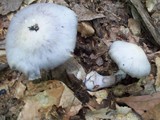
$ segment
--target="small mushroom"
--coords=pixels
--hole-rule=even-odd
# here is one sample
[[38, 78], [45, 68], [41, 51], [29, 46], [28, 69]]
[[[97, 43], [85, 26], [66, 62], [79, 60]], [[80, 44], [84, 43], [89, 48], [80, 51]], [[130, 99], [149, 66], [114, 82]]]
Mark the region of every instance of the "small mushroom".
[[141, 78], [146, 76], [150, 74], [151, 68], [151, 66], [148, 60], [146, 55], [142, 49], [142, 48], [132, 43], [130, 43], [122, 41], [115, 41], [110, 47], [109, 54], [112, 60], [116, 63], [120, 70], [114, 75], [118, 75], [122, 77], [123, 78], [125, 78], [125, 73], [129, 75], [134, 78]]
[[110, 87], [126, 77], [126, 74], [130, 75], [131, 77], [140, 78], [147, 76], [150, 72], [151, 70], [151, 66], [148, 60], [146, 55], [142, 49], [138, 46], [132, 43], [130, 43], [122, 41], [116, 41], [110, 46], [109, 53], [109, 54], [113, 61], [118, 65], [119, 69], [115, 74], [108, 76], [103, 76], [99, 74], [95, 71], [90, 71], [92, 72], [88, 73], [84, 81], [84, 83], [87, 89], [91, 91], [95, 91], [106, 87]]
[[71, 57], [75, 47], [76, 42], [77, 28], [77, 17], [75, 13], [67, 7], [55, 4], [47, 3], [37, 3], [39, 4], [34, 4], [27, 7], [21, 10], [15, 15], [11, 21], [6, 38], [6, 51], [8, 63], [11, 68], [19, 71], [25, 74], [28, 78], [30, 80], [41, 78], [40, 70], [43, 69], [47, 70], [52, 69], [63, 63]]
[[88, 73], [84, 81], [84, 83], [87, 89], [91, 91], [95, 91], [106, 87], [110, 87], [126, 77], [126, 74], [130, 75], [131, 77], [140, 78], [144, 77], [150, 74], [151, 66], [148, 60], [146, 55], [142, 49], [138, 46], [134, 44], [122, 41], [115, 41], [110, 47], [109, 54], [113, 61], [118, 65], [119, 69], [119, 71], [112, 75], [108, 76], [103, 76], [99, 74], [95, 71], [90, 71], [92, 72]]

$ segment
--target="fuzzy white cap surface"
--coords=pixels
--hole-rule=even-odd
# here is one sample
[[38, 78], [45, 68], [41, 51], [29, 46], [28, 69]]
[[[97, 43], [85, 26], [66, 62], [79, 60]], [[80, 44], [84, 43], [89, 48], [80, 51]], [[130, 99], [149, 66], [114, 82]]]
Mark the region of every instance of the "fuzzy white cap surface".
[[21, 10], [12, 18], [8, 31], [6, 38], [6, 43], [7, 59], [10, 67], [24, 73], [24, 74], [28, 76], [29, 80], [33, 80], [41, 77], [40, 73], [40, 69], [52, 69], [63, 63], [71, 57], [71, 52], [73, 52], [75, 47], [76, 42], [77, 28], [77, 17], [75, 13], [67, 7], [55, 4], [45, 3], [37, 3], [39, 4], [34, 4], [27, 7]]
[[148, 76], [151, 70], [151, 66], [148, 60], [146, 55], [142, 49], [142, 48], [138, 46], [135, 44], [122, 41], [115, 41], [110, 47], [109, 54], [112, 60], [118, 65], [119, 69], [123, 71], [132, 77], [139, 78], [143, 77]]

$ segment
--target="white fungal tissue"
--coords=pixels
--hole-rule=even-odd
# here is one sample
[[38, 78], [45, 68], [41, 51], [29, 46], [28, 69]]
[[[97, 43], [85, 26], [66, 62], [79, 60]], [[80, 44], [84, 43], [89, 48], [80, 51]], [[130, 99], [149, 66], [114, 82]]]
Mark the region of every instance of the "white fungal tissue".
[[151, 68], [151, 66], [143, 49], [135, 44], [122, 41], [115, 41], [111, 46], [109, 52], [109, 54], [113, 61], [118, 65], [119, 69], [131, 76], [131, 77], [140, 78], [144, 77], [150, 74]]
[[6, 38], [6, 46], [7, 58], [9, 66], [13, 69], [15, 69], [25, 74], [28, 78], [30, 80], [41, 78], [40, 71], [42, 69], [52, 69], [63, 63], [72, 56], [71, 54], [74, 50], [76, 42], [77, 28], [77, 17], [75, 13], [67, 7], [55, 4], [47, 3], [37, 3], [39, 4], [34, 4], [27, 7], [21, 10], [12, 18], [8, 31]]

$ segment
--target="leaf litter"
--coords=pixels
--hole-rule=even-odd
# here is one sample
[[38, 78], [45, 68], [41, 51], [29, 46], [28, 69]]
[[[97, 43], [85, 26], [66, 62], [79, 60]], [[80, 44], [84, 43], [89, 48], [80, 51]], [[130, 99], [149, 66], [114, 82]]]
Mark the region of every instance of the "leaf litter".
[[[127, 9], [127, 5], [125, 2], [121, 2], [109, 0], [89, 0], [91, 1], [85, 0], [78, 1], [68, 0], [30, 0], [6, 1], [2, 0], [0, 6], [0, 50], [0, 60], [3, 64], [7, 63], [4, 49], [6, 32], [10, 21], [13, 15], [19, 10], [30, 4], [38, 2], [47, 2], [60, 4], [69, 7], [76, 12], [79, 20], [79, 26], [74, 59], [71, 60], [60, 67], [57, 71], [58, 72], [52, 71], [52, 77], [48, 80], [46, 80], [35, 83], [26, 80], [26, 78], [21, 74], [15, 71], [11, 71], [6, 65], [0, 72], [0, 115], [0, 119], [23, 120], [33, 119], [36, 120], [58, 120], [62, 119], [64, 120], [75, 119], [97, 120], [101, 119], [122, 120], [127, 120], [131, 119], [136, 120], [144, 119], [147, 120], [151, 119], [158, 120], [159, 118], [159, 76], [159, 59], [160, 55], [159, 48], [155, 45], [147, 41], [154, 40], [143, 27], [136, 18], [132, 18], [131, 15], [135, 16]], [[149, 59], [152, 67], [151, 74], [146, 78], [138, 80], [129, 76], [125, 79], [118, 83], [113, 84], [107, 88], [92, 92], [87, 90], [83, 81], [88, 73], [95, 71], [102, 77], [112, 75], [119, 69], [110, 58], [108, 54], [108, 50], [112, 42], [117, 40], [123, 40], [134, 43], [142, 47]], [[150, 3], [150, 2], [146, 0], [146, 4], [148, 12], [156, 12], [151, 16], [154, 20], [154, 25], [158, 25], [158, 19], [159, 14], [155, 13], [159, 10], [157, 3], [154, 1]]]

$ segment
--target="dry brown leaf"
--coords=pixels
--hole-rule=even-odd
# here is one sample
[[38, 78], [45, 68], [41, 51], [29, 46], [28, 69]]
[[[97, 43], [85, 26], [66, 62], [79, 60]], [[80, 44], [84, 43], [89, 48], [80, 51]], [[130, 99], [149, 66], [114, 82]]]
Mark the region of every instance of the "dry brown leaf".
[[151, 15], [153, 22], [154, 25], [157, 26], [157, 27], [159, 31], [160, 21], [160, 11], [157, 11], [155, 12]]
[[78, 25], [78, 32], [80, 32], [82, 37], [86, 37], [84, 38], [89, 37], [93, 35], [94, 35], [95, 31], [91, 25], [87, 22], [80, 22]]
[[60, 102], [58, 106], [63, 106], [61, 107], [66, 108], [66, 112], [64, 120], [65, 119], [70, 118], [70, 116], [73, 116], [77, 114], [82, 107], [82, 105], [80, 101], [75, 97], [73, 92], [66, 86], [63, 84], [65, 88], [64, 89], [63, 93], [61, 97]]
[[146, 0], [146, 7], [148, 11], [148, 12], [152, 12], [156, 4], [157, 4], [157, 0]]
[[160, 57], [156, 57], [155, 61], [157, 69], [157, 73], [156, 80], [155, 84], [157, 92], [158, 91], [160, 91]]
[[65, 120], [69, 120], [71, 116], [73, 116], [77, 114], [82, 107], [82, 105], [80, 104], [78, 105], [72, 105], [65, 114], [64, 118], [62, 119]]
[[[49, 117], [49, 113], [54, 105], [58, 107], [60, 107], [60, 106], [65, 109], [66, 114], [69, 117], [78, 113], [82, 106], [81, 107], [81, 102], [76, 98], [71, 90], [61, 82], [60, 81], [52, 80], [34, 84], [31, 82], [28, 83], [27, 88], [26, 95], [25, 93], [24, 99], [25, 105], [18, 117], [18, 120], [31, 120], [42, 119], [42, 116], [45, 116], [45, 118]], [[32, 114], [29, 115], [27, 114], [31, 112]], [[33, 109], [29, 109], [32, 107], [34, 107]]]
[[[2, 49], [1, 45], [2, 46], [3, 44], [4, 46], [4, 41], [1, 40], [4, 40], [7, 32], [7, 29], [9, 25], [9, 20], [7, 16], [1, 16], [0, 19], [0, 41], [1, 39], [0, 44], [0, 48]], [[3, 45], [3, 50], [4, 48], [4, 47]]]
[[106, 34], [105, 39], [102, 39], [107, 46], [110, 46], [111, 42], [111, 41], [120, 40], [127, 40], [128, 42], [135, 43], [135, 44], [139, 43], [139, 37], [131, 34], [130, 30], [129, 29], [129, 28], [122, 26], [118, 27], [111, 27], [111, 29], [109, 31], [109, 35]]
[[140, 119], [130, 108], [126, 107], [119, 107], [117, 104], [116, 109], [117, 110], [112, 110], [108, 108], [103, 108], [98, 110], [88, 111], [85, 116], [86, 120], [98, 120], [102, 119], [117, 120], [140, 120]]
[[0, 86], [0, 90], [6, 89], [4, 90], [8, 91], [8, 87], [9, 88], [7, 84], [1, 84]]
[[21, 5], [23, 1], [24, 0], [0, 0], [0, 13], [1, 15], [5, 15], [10, 12], [12, 11], [16, 11]]
[[101, 104], [102, 100], [106, 99], [108, 95], [108, 91], [104, 90], [98, 90], [100, 91], [93, 92], [89, 92], [89, 94], [96, 97], [96, 100], [98, 104]]
[[159, 103], [160, 105], [160, 92], [156, 92], [158, 93], [155, 93], [151, 95], [137, 96], [133, 96], [121, 98], [117, 98], [117, 102], [121, 103], [125, 103], [126, 104], [132, 108], [139, 114], [142, 116], [147, 112], [145, 111], [148, 111], [152, 109], [154, 109], [154, 107], [156, 107]]
[[64, 90], [61, 96], [61, 97], [59, 105], [60, 106], [64, 107], [62, 108], [67, 108], [68, 106], [72, 106], [81, 104], [79, 100], [75, 97], [73, 92], [66, 86], [63, 84], [64, 88]]
[[73, 8], [72, 8], [76, 13], [78, 16], [78, 20], [81, 21], [89, 21], [95, 19], [102, 18], [106, 17], [102, 14], [100, 14], [94, 13], [88, 9], [83, 6], [84, 5], [75, 4]]
[[66, 2], [65, 0], [52, 0], [53, 2], [54, 3], [66, 6], [68, 7], [69, 6]]
[[149, 109], [151, 110], [145, 112], [143, 115], [143, 119], [146, 120], [159, 120], [160, 118], [160, 113], [159, 115], [160, 111], [160, 104], [156, 105], [153, 109]]
[[8, 67], [6, 56], [6, 51], [4, 50], [0, 50], [0, 70], [2, 70]]
[[127, 93], [133, 95], [135, 95], [140, 94], [143, 89], [141, 86], [136, 83], [132, 83], [134, 84], [124, 85], [119, 84], [121, 85], [117, 85], [112, 89], [115, 96], [121, 96], [126, 94]]
[[76, 78], [80, 80], [84, 80], [86, 76], [86, 73], [84, 68], [83, 67], [76, 59], [72, 57], [72, 59], [71, 57], [68, 61], [67, 60], [63, 66], [67, 67], [66, 68], [67, 73], [69, 74], [73, 74]]
[[[60, 99], [64, 89], [64, 87], [60, 81], [47, 81], [43, 83], [34, 84], [30, 82], [27, 89], [28, 89], [26, 96], [24, 96], [24, 100], [25, 104], [23, 109], [20, 113], [18, 117], [18, 120], [36, 120], [36, 119], [40, 120], [44, 113], [46, 116], [47, 114], [51, 109], [53, 105], [57, 105], [58, 106]], [[28, 113], [32, 113], [30, 114], [28, 116]], [[33, 93], [33, 94], [31, 93], [32, 91]], [[45, 113], [42, 112], [46, 111], [45, 112]]]
[[138, 36], [141, 34], [141, 27], [139, 21], [132, 18], [131, 18], [129, 19], [128, 20], [128, 26], [132, 34]]
[[37, 3], [53, 3], [65, 6], [69, 7], [69, 6], [66, 2], [65, 0], [38, 0]]
[[7, 60], [6, 55], [2, 55], [1, 57], [0, 55], [0, 63], [7, 63]]
[[27, 95], [25, 96], [32, 96], [36, 95], [42, 91], [46, 90], [50, 90], [51, 89], [55, 90], [55, 94], [57, 94], [61, 93], [61, 95], [64, 89], [64, 87], [60, 81], [52, 80], [48, 80], [50, 81], [42, 82], [41, 82], [37, 84], [31, 83], [33, 82], [28, 82], [27, 85], [27, 90], [25, 94]]
[[20, 82], [22, 81], [18, 81], [18, 84], [17, 82], [15, 92], [14, 96], [18, 99], [22, 98], [24, 95], [25, 89], [26, 91], [26, 86], [25, 85]]
[[20, 113], [17, 120], [40, 120], [41, 119], [40, 112], [37, 111], [41, 108], [40, 107], [39, 103], [31, 100], [27, 100], [25, 103], [25, 105], [23, 109]]

